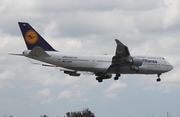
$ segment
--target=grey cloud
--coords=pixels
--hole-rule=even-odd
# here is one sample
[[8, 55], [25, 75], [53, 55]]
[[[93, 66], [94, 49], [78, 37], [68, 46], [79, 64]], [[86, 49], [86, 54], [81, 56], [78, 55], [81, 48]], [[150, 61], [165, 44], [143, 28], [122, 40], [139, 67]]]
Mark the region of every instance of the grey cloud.
[[[125, 10], [149, 10], [157, 8], [160, 6], [164, 6], [164, 4], [163, 0], [148, 0], [145, 2], [142, 0], [126, 0], [128, 1], [121, 0], [103, 1], [104, 0], [96, 1], [97, 0], [86, 1], [80, 0], [76, 1], [70, 0], [66, 1], [60, 0], [62, 1], [48, 1], [44, 3], [42, 0], [35, 3], [40, 5], [35, 7], [40, 11], [43, 12], [50, 12], [52, 11], [57, 13], [58, 11], [61, 12], [65, 12], [81, 10], [86, 11], [108, 11], [116, 9]], [[45, 5], [46, 7], [41, 6], [41, 4]]]

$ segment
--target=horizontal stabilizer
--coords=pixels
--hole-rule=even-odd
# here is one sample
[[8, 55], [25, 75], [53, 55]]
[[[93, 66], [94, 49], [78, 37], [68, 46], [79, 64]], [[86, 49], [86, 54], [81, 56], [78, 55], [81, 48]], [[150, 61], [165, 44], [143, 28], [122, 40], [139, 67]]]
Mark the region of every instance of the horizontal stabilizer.
[[20, 56], [25, 56], [23, 54], [19, 54], [9, 53], [9, 55], [13, 55]]
[[45, 57], [51, 57], [40, 47], [35, 47], [30, 51], [29, 56]]

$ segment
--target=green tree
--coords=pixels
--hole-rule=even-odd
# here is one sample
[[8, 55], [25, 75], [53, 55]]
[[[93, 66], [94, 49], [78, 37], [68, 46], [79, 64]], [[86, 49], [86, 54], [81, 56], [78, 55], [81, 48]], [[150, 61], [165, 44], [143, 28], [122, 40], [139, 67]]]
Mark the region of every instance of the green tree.
[[87, 108], [88, 109], [83, 109], [83, 111], [69, 112], [66, 113], [66, 117], [95, 117], [94, 113], [93, 113]]
[[41, 117], [49, 117], [46, 115], [41, 115]]

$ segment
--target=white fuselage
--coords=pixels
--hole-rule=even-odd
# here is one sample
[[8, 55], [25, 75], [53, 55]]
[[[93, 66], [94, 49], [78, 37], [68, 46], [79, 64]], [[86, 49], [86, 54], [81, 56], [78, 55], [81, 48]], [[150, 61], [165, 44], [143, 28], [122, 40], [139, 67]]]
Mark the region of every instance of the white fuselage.
[[[112, 61], [113, 55], [102, 55], [84, 54], [78, 54], [66, 53], [58, 52], [46, 51], [47, 54], [51, 56], [49, 57], [43, 57], [37, 56], [32, 57], [28, 55], [30, 51], [28, 50], [27, 50], [22, 53], [27, 57], [30, 58], [44, 62], [55, 65], [58, 67], [62, 67], [68, 69], [76, 71], [86, 71], [91, 72], [95, 74], [101, 72], [102, 72], [107, 69], [111, 65]], [[173, 67], [171, 64], [162, 57], [155, 57], [137, 56], [133, 56], [133, 58], [141, 59], [143, 62], [143, 64], [138, 68], [140, 69], [139, 72], [134, 71], [129, 68], [134, 67], [136, 67], [137, 66], [127, 65], [120, 66], [120, 71], [118, 71], [122, 74], [159, 74], [170, 71]], [[107, 73], [115, 73], [115, 71], [110, 71]]]
[[26, 45], [28, 49], [23, 52], [23, 54], [10, 54], [13, 55], [23, 56], [44, 62], [50, 64], [44, 64], [43, 62], [42, 66], [56, 67], [65, 73], [65, 74], [69, 74], [71, 76], [79, 76], [82, 74], [94, 74], [97, 76], [96, 79], [98, 82], [102, 82], [105, 79], [110, 79], [112, 76], [112, 74], [115, 74], [114, 80], [118, 80], [122, 73], [123, 74], [157, 74], [158, 78], [157, 79], [158, 82], [161, 81], [160, 76], [162, 73], [167, 72], [173, 69], [173, 66], [167, 61], [164, 58], [160, 57], [155, 57], [135, 56], [131, 56], [128, 47], [121, 42], [117, 39], [115, 39], [116, 44], [116, 50], [114, 55], [103, 55], [83, 54], [79, 54], [65, 53], [59, 52], [52, 47], [39, 33], [32, 28], [32, 26], [25, 22], [18, 22], [20, 28]]

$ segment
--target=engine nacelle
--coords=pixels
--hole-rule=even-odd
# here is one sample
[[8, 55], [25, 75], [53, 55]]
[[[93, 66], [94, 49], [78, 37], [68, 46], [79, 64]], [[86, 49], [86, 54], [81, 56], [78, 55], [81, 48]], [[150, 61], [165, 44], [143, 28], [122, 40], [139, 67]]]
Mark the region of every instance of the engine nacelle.
[[136, 66], [131, 66], [130, 68], [131, 70], [141, 74], [142, 73], [147, 73], [147, 67], [143, 66], [138, 66], [140, 67]]
[[130, 65], [136, 66], [140, 66], [144, 63], [143, 62], [141, 59], [131, 58], [130, 59], [126, 59], [124, 60], [126, 64], [127, 63]]

